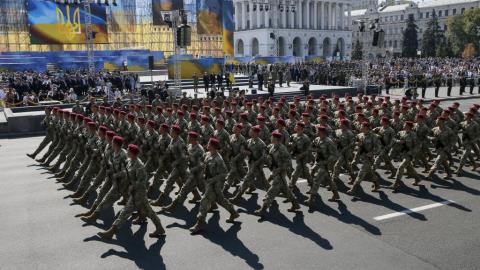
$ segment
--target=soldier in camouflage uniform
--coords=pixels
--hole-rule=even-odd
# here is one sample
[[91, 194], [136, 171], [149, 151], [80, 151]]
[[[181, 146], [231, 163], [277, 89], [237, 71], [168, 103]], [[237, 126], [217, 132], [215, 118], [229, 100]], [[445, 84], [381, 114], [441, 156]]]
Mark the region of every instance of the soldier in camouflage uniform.
[[310, 173], [309, 169], [307, 165], [310, 161], [311, 149], [310, 150], [311, 142], [310, 138], [304, 133], [305, 124], [302, 122], [298, 122], [295, 128], [296, 133], [292, 136], [291, 140], [288, 145], [291, 151], [293, 157], [295, 157], [296, 162], [296, 166], [290, 178], [289, 188], [294, 188], [299, 177], [304, 177], [307, 181], [310, 187], [312, 184], [312, 177]]
[[334, 165], [332, 173], [332, 177], [333, 181], [340, 181], [339, 179], [340, 171], [344, 168], [350, 176], [350, 181], [353, 181], [354, 177], [353, 170], [351, 166], [351, 161], [353, 158], [353, 150], [355, 142], [355, 136], [349, 128], [349, 122], [347, 119], [343, 119], [340, 123], [340, 128], [335, 131], [335, 139], [339, 153], [338, 160]]
[[121, 211], [111, 227], [106, 231], [97, 234], [102, 238], [107, 239], [111, 239], [115, 233], [127, 220], [136, 209], [140, 213], [150, 218], [154, 224], [156, 228], [154, 232], [149, 234], [150, 237], [160, 237], [165, 236], [165, 231], [158, 217], [149, 204], [146, 193], [147, 175], [145, 168], [142, 162], [138, 157], [139, 151], [139, 147], [131, 143], [128, 147], [128, 154], [129, 158], [127, 163], [123, 165], [122, 170], [117, 173], [117, 177], [123, 177], [128, 179], [128, 188], [129, 198], [127, 203]]
[[396, 170], [392, 163], [392, 162], [388, 154], [394, 143], [395, 131], [389, 126], [390, 120], [386, 117], [381, 117], [381, 127], [373, 128], [373, 132], [378, 135], [381, 143], [381, 148], [380, 146], [379, 154], [375, 158], [374, 165], [375, 169], [380, 167], [381, 162], [385, 162], [386, 169], [390, 171], [392, 178], [396, 174]]
[[243, 127], [242, 123], [237, 123], [233, 129], [233, 133], [229, 139], [229, 143], [231, 147], [231, 152], [230, 169], [228, 173], [224, 189], [226, 191], [229, 187], [233, 186], [237, 186], [242, 178], [246, 175], [245, 166], [245, 154], [244, 152], [247, 147], [247, 141], [243, 135], [241, 134]]
[[472, 120], [474, 115], [468, 111], [465, 115], [465, 121], [461, 122], [459, 126], [462, 132], [463, 151], [459, 162], [459, 166], [456, 172], [457, 175], [461, 175], [464, 166], [468, 158], [470, 162], [473, 170], [476, 171], [477, 165], [472, 153], [474, 146], [475, 141], [478, 139], [480, 128], [479, 124]]
[[400, 150], [398, 154], [401, 155], [402, 160], [397, 170], [397, 173], [395, 177], [395, 182], [390, 186], [394, 191], [398, 190], [402, 182], [401, 180], [405, 171], [406, 170], [409, 175], [415, 179], [413, 185], [417, 186], [421, 180], [419, 175], [415, 170], [412, 163], [417, 151], [419, 150], [416, 135], [412, 129], [414, 125], [414, 123], [410, 121], [406, 121], [404, 125], [404, 130], [399, 132], [398, 139], [394, 139], [396, 144], [400, 145]]
[[72, 123], [70, 119], [70, 112], [65, 110], [64, 110], [62, 114], [63, 115], [61, 125], [59, 129], [59, 138], [60, 138], [59, 142], [51, 153], [46, 159], [46, 161], [41, 165], [48, 167], [49, 167], [51, 162], [62, 153], [65, 149], [69, 149], [70, 148], [66, 147], [67, 143], [69, 143], [69, 139], [68, 138], [71, 134], [71, 130]]
[[425, 116], [422, 114], [417, 114], [416, 118], [416, 122], [413, 129], [416, 135], [416, 147], [419, 151], [416, 152], [416, 159], [422, 162], [424, 166], [424, 172], [428, 172], [430, 167], [428, 163], [432, 155], [429, 148], [430, 144], [428, 137], [431, 133], [431, 129], [425, 124]]
[[31, 154], [27, 154], [27, 156], [33, 159], [35, 159], [36, 155], [42, 151], [47, 145], [53, 141], [54, 137], [54, 128], [53, 126], [54, 124], [52, 112], [52, 108], [50, 107], [46, 107], [45, 110], [45, 116], [41, 123], [41, 125], [45, 128], [46, 128], [47, 133], [46, 135], [40, 144], [35, 151]]
[[157, 206], [161, 206], [164, 199], [169, 196], [169, 195], [174, 188], [174, 184], [177, 183], [180, 188], [185, 181], [186, 177], [187, 165], [187, 147], [184, 141], [180, 136], [182, 132], [181, 128], [177, 125], [173, 125], [170, 134], [172, 138], [171, 142], [167, 149], [166, 154], [173, 161], [171, 165], [172, 169], [166, 181], [164, 190], [152, 204], [152, 205]]
[[282, 192], [292, 204], [291, 208], [287, 211], [293, 212], [300, 208], [300, 207], [287, 183], [286, 176], [287, 178], [287, 169], [290, 165], [291, 157], [285, 145], [281, 144], [280, 141], [283, 134], [273, 131], [271, 139], [271, 143], [268, 147], [268, 157], [267, 162], [272, 172], [272, 182], [267, 192], [262, 206], [254, 213], [260, 216], [264, 216], [276, 197]]
[[157, 161], [158, 165], [157, 169], [153, 175], [153, 180], [151, 184], [148, 188], [148, 192], [147, 193], [149, 197], [152, 197], [154, 192], [160, 189], [162, 179], [168, 175], [170, 164], [170, 157], [167, 153], [167, 150], [171, 142], [171, 137], [169, 134], [169, 128], [167, 124], [164, 123], [160, 125], [159, 131], [160, 135], [157, 142], [154, 145], [154, 150], [153, 152], [156, 156]]
[[432, 129], [432, 136], [429, 136], [429, 139], [434, 143], [436, 150], [437, 156], [434, 162], [427, 175], [427, 179], [431, 179], [433, 175], [436, 171], [440, 165], [442, 165], [446, 173], [445, 179], [449, 179], [451, 176], [451, 172], [450, 165], [448, 161], [448, 154], [451, 149], [452, 139], [455, 135], [453, 131], [444, 125], [444, 123], [447, 119], [442, 116], [437, 119], [437, 126]]
[[311, 147], [314, 152], [316, 153], [315, 158], [314, 169], [315, 173], [313, 176], [313, 182], [309, 192], [310, 196], [308, 202], [308, 204], [312, 207], [318, 195], [318, 190], [320, 186], [328, 183], [333, 194], [329, 200], [332, 201], [337, 200], [340, 198], [337, 190], [337, 186], [330, 176], [328, 168], [329, 164], [333, 162], [338, 159], [338, 152], [335, 144], [327, 135], [328, 132], [325, 126], [319, 125], [317, 127], [317, 136], [314, 140]]
[[[354, 195], [356, 189], [360, 186], [361, 182], [369, 176], [371, 177], [373, 184], [372, 192], [377, 192], [379, 188], [379, 180], [377, 175], [373, 164], [375, 155], [378, 153], [378, 148], [380, 144], [378, 140], [377, 136], [370, 131], [370, 124], [367, 122], [362, 122], [362, 128], [361, 133], [357, 135], [356, 139], [357, 141], [357, 150], [355, 154], [354, 158], [352, 162], [352, 167], [358, 163], [362, 163], [362, 166], [353, 185], [350, 190], [347, 191], [347, 194]], [[349, 184], [353, 184], [350, 181]]]
[[196, 224], [189, 230], [193, 233], [197, 233], [201, 231], [206, 224], [205, 219], [208, 211], [209, 211], [213, 204], [217, 203], [226, 209], [230, 213], [230, 217], [225, 221], [228, 223], [233, 223], [235, 219], [239, 217], [239, 215], [236, 211], [233, 206], [223, 195], [223, 187], [227, 171], [226, 165], [223, 161], [221, 156], [218, 152], [218, 150], [220, 143], [216, 138], [210, 138], [208, 145], [208, 152], [205, 156], [203, 169], [205, 182], [205, 191], [201, 201]]
[[194, 203], [201, 199], [201, 197], [198, 192], [197, 188], [202, 191], [204, 191], [203, 167], [204, 157], [205, 152], [202, 146], [198, 142], [199, 134], [191, 130], [188, 134], [189, 145], [187, 150], [188, 152], [188, 165], [189, 169], [187, 178], [184, 185], [181, 188], [179, 194], [172, 202], [172, 203], [161, 209], [164, 211], [173, 211], [177, 205], [182, 205], [191, 191], [194, 196], [193, 199], [188, 202]]
[[158, 159], [155, 152], [155, 145], [158, 141], [159, 135], [156, 130], [156, 123], [152, 120], [148, 120], [147, 125], [147, 129], [145, 133], [144, 139], [141, 146], [141, 151], [144, 152], [145, 160], [145, 168], [147, 172], [148, 176], [158, 168]]
[[112, 144], [114, 153], [111, 162], [110, 167], [113, 173], [111, 177], [111, 181], [112, 185], [106, 194], [101, 197], [99, 193], [99, 195], [88, 212], [80, 215], [84, 216], [81, 218], [83, 222], [90, 223], [94, 223], [100, 215], [101, 211], [105, 210], [112, 207], [115, 202], [119, 200], [123, 196], [128, 196], [127, 192], [128, 190], [129, 181], [123, 171], [127, 162], [127, 154], [126, 150], [121, 148], [124, 142], [123, 138], [116, 135], [113, 139], [113, 144]]
[[255, 189], [254, 181], [257, 179], [262, 182], [266, 185], [268, 185], [267, 181], [263, 172], [263, 167], [265, 162], [266, 152], [266, 146], [264, 142], [259, 138], [259, 134], [261, 130], [260, 126], [253, 126], [250, 132], [250, 137], [247, 141], [246, 149], [244, 151], [245, 156], [249, 158], [248, 165], [248, 170], [246, 175], [243, 180], [241, 187], [237, 191], [232, 199], [232, 200], [236, 200], [240, 199], [243, 194], [248, 189], [252, 190]]

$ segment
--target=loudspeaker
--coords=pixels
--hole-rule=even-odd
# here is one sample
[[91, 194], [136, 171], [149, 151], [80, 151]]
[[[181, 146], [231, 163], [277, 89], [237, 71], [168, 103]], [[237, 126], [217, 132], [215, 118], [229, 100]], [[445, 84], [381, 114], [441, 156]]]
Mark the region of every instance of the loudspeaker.
[[150, 55], [152, 56], [148, 56], [149, 69], [152, 70], [154, 69], [154, 56]]

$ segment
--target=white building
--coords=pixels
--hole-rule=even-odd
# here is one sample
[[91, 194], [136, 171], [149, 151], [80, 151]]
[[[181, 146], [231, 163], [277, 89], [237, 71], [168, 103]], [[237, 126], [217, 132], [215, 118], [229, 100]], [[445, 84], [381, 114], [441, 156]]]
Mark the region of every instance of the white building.
[[295, 56], [299, 57], [310, 56], [321, 56], [325, 58], [331, 58], [336, 48], [338, 48], [338, 55], [343, 59], [349, 59], [351, 55], [351, 4], [351, 0], [258, 0], [234, 0], [235, 14], [235, 32], [234, 36], [235, 56]]
[[[367, 9], [355, 10], [352, 11], [353, 31], [353, 36], [352, 41], [354, 45], [358, 39], [362, 43], [365, 56], [372, 57], [383, 56], [381, 57], [396, 56], [400, 56], [402, 51], [403, 32], [406, 27], [406, 23], [410, 15], [413, 16], [418, 29], [419, 45], [421, 44], [421, 39], [434, 11], [437, 16], [441, 29], [445, 31], [447, 18], [450, 16], [462, 14], [468, 9], [480, 8], [480, 0], [427, 0], [418, 2], [412, 2], [404, 4], [385, 6], [379, 6], [377, 1], [372, 1]], [[379, 19], [380, 28], [384, 30], [385, 34], [384, 42], [382, 47], [372, 47], [373, 35], [368, 29], [368, 22], [366, 32], [359, 32], [359, 25], [354, 23], [359, 20], [368, 21]]]

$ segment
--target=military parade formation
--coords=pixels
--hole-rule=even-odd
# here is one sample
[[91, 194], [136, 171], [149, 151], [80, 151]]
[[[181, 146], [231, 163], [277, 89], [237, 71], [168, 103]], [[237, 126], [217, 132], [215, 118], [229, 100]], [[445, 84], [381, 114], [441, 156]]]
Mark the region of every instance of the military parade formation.
[[[197, 222], [189, 229], [193, 235], [205, 229], [207, 214], [221, 206], [229, 212], [228, 223], [234, 223], [239, 216], [236, 206], [245, 193], [250, 194], [258, 188], [267, 192], [255, 214], [265, 219], [268, 210], [277, 197], [282, 197], [291, 205], [288, 211], [295, 212], [300, 210], [299, 179], [304, 179], [308, 185], [306, 205], [312, 209], [319, 203], [319, 188], [327, 188], [332, 194], [328, 201], [341, 201], [338, 186], [343, 185], [341, 176], [346, 175], [346, 183], [350, 188], [345, 192], [350, 196], [362, 196], [361, 185], [363, 181], [371, 181], [371, 192], [378, 192], [382, 187], [401, 193], [406, 177], [413, 178], [411, 185], [418, 186], [423, 181], [429, 181], [442, 170], [447, 181], [454, 174], [460, 175], [467, 165], [476, 170], [480, 154], [480, 105], [475, 105], [463, 113], [456, 102], [445, 108], [437, 99], [427, 105], [423, 100], [409, 101], [405, 98], [392, 101], [389, 97], [365, 96], [361, 94], [353, 96], [314, 99], [311, 95], [304, 98], [297, 96], [290, 102], [284, 95], [278, 100], [273, 99], [236, 97], [182, 101], [178, 103], [156, 102], [152, 105], [143, 102], [114, 107], [93, 103], [88, 114], [77, 107], [73, 112], [57, 107], [47, 107], [43, 123], [48, 133], [36, 150], [28, 156], [34, 159], [43, 154], [37, 161], [50, 170], [64, 187], [75, 191], [71, 196], [76, 204], [85, 205], [93, 199], [90, 209], [76, 216], [93, 225], [105, 209], [112, 209], [115, 203], [124, 206], [109, 229], [98, 234], [101, 238], [110, 239], [129, 218], [134, 217], [133, 224], [143, 224], [149, 218], [156, 228], [150, 237], [164, 237], [165, 231], [160, 220], [162, 212], [172, 212], [189, 198], [188, 203], [199, 204]], [[392, 181], [390, 186], [381, 186], [380, 170], [384, 170]], [[162, 207], [158, 215], [152, 207]]]

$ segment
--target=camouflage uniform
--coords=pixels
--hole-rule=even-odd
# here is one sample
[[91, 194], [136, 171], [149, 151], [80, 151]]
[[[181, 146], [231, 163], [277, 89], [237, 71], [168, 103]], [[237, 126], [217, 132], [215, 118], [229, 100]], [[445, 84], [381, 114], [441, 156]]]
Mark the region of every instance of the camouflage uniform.
[[378, 148], [380, 143], [376, 135], [369, 131], [368, 133], [361, 133], [357, 135], [357, 151], [355, 154], [354, 161], [353, 159], [352, 164], [362, 163], [363, 164], [355, 180], [351, 189], [346, 193], [352, 194], [359, 185], [364, 180], [369, 176], [371, 177], [372, 181], [375, 185], [374, 190], [378, 188], [379, 184], [379, 180], [377, 175], [375, 172], [374, 163], [373, 165], [375, 154], [379, 153], [378, 152]]
[[372, 131], [378, 135], [381, 143], [381, 146], [378, 154], [375, 158], [374, 165], [375, 168], [379, 168], [382, 161], [386, 164], [385, 165], [392, 175], [395, 175], [396, 171], [388, 154], [393, 145], [395, 135], [395, 131], [390, 127], [385, 127], [381, 126], [381, 127], [376, 128]]
[[230, 169], [227, 175], [227, 179], [225, 187], [227, 188], [234, 185], [238, 184], [242, 178], [246, 175], [245, 166], [245, 156], [244, 152], [247, 146], [247, 141], [243, 135], [241, 134], [238, 135], [232, 134], [229, 139], [230, 139], [231, 152], [232, 156], [230, 163]]
[[420, 182], [420, 178], [418, 174], [414, 168], [412, 163], [418, 149], [418, 144], [415, 132], [413, 131], [401, 130], [398, 135], [398, 139], [394, 139], [396, 144], [400, 145], [400, 153], [402, 160], [399, 166], [395, 177], [395, 181], [392, 186], [395, 191], [399, 187], [402, 178], [405, 171], [406, 170], [408, 174], [415, 179], [414, 185], [416, 185]]
[[471, 120], [466, 120], [460, 123], [460, 128], [463, 134], [462, 141], [463, 151], [459, 163], [459, 167], [456, 173], [460, 173], [467, 159], [469, 159], [472, 166], [475, 170], [477, 166], [472, 153], [474, 146], [475, 141], [478, 140], [479, 131], [480, 127], [475, 121]]
[[340, 129], [336, 129], [335, 135], [337, 142], [337, 148], [339, 152], [338, 159], [333, 168], [332, 177], [333, 181], [338, 181], [340, 172], [342, 167], [346, 169], [349, 174], [351, 179], [353, 179], [353, 170], [351, 166], [351, 161], [353, 158], [353, 149], [355, 141], [355, 136], [352, 131], [347, 129], [344, 130]]
[[311, 150], [310, 148], [311, 144], [311, 140], [306, 134], [302, 133], [303, 134], [294, 134], [291, 139], [290, 146], [291, 151], [296, 160], [296, 166], [290, 178], [289, 188], [295, 187], [297, 181], [299, 177], [304, 177], [308, 182], [310, 186], [312, 182], [312, 178], [309, 169], [307, 165], [310, 161]]
[[312, 150], [316, 152], [314, 168], [315, 173], [313, 176], [313, 183], [310, 190], [310, 204], [312, 204], [316, 195], [318, 194], [318, 190], [321, 185], [328, 183], [334, 195], [332, 199], [338, 198], [337, 186], [330, 176], [328, 166], [338, 158], [339, 154], [335, 145], [333, 141], [328, 137], [322, 138], [317, 136], [312, 144]]
[[456, 137], [455, 136], [454, 132], [446, 126], [442, 127], [438, 126], [432, 129], [432, 136], [428, 138], [435, 142], [434, 143], [436, 150], [437, 156], [433, 164], [428, 173], [427, 178], [431, 178], [436, 171], [441, 164], [449, 178], [451, 174], [450, 165], [448, 161], [449, 151], [451, 151], [452, 138]]

